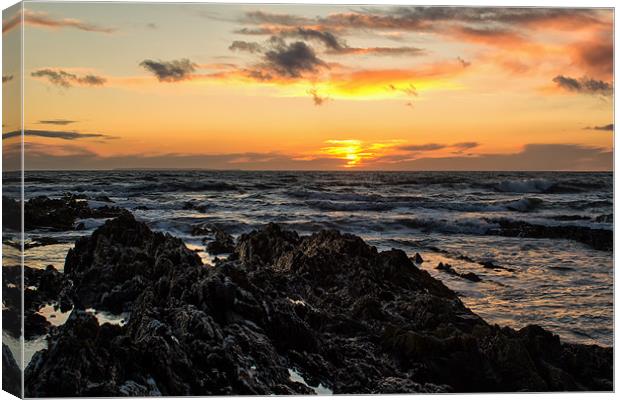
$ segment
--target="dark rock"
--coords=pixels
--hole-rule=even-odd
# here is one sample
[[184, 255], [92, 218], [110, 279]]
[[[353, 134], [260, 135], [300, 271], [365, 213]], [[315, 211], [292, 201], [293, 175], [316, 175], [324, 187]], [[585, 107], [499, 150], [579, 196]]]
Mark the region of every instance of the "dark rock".
[[183, 208], [185, 210], [194, 210], [202, 213], [206, 213], [208, 208], [206, 205], [198, 203], [197, 201], [190, 201], [184, 203]]
[[414, 262], [419, 265], [420, 263], [421, 265], [424, 261], [422, 257], [419, 253], [416, 252], [414, 258]]
[[21, 371], [16, 362], [11, 351], [7, 345], [2, 344], [2, 390], [3, 390], [21, 399]]
[[200, 257], [186, 247], [182, 241], [167, 234], [152, 232], [145, 224], [136, 222], [131, 213], [124, 213], [119, 217], [106, 223], [94, 231], [91, 237], [85, 237], [78, 240], [73, 249], [69, 250], [65, 262], [64, 271], [66, 278], [73, 282], [73, 297], [78, 300], [82, 306], [118, 312], [129, 309], [132, 303], [144, 289], [174, 269], [202, 265]]
[[21, 202], [15, 200], [6, 196], [2, 196], [2, 219], [3, 227], [10, 230], [19, 231], [21, 230]]
[[516, 221], [504, 219], [490, 221], [499, 224], [500, 228], [489, 230], [488, 234], [500, 235], [510, 237], [545, 238], [574, 240], [588, 245], [597, 250], [613, 251], [613, 230], [599, 229], [581, 226], [572, 226], [564, 225], [554, 226], [538, 225], [529, 223], [522, 221]]
[[[92, 208], [88, 207], [88, 203], [82, 199], [71, 194], [66, 194], [61, 198], [57, 199], [53, 199], [43, 196], [36, 197], [27, 201], [24, 206], [24, 221], [26, 230], [41, 228], [46, 228], [58, 230], [70, 230], [74, 229], [75, 220], [79, 218], [111, 218], [116, 217], [126, 212], [122, 208], [106, 206], [97, 208]], [[77, 229], [83, 229], [83, 226], [78, 226]]]
[[209, 253], [214, 255], [226, 253], [232, 253], [235, 248], [234, 238], [230, 235], [218, 228], [213, 228], [212, 231], [215, 239], [207, 243], [206, 249]]
[[461, 273], [456, 271], [450, 264], [444, 264], [440, 262], [437, 266], [436, 269], [447, 273], [451, 275], [457, 276], [470, 281], [475, 282], [480, 282], [482, 279], [474, 273], [472, 272]]
[[108, 197], [109, 196], [104, 195], [95, 196], [93, 200], [103, 202], [113, 203], [115, 202]]
[[460, 274], [461, 277], [465, 279], [469, 280], [473, 282], [480, 282], [482, 279], [474, 273], [472, 272], [466, 272], [468, 273], [464, 273]]
[[515, 272], [514, 268], [505, 267], [498, 265], [491, 261], [486, 261], [478, 263], [484, 267], [484, 268], [498, 270], [503, 270], [511, 272]]
[[22, 279], [22, 270], [25, 288], [23, 295], [24, 336], [29, 339], [42, 335], [48, 332], [50, 325], [45, 318], [36, 312], [43, 306], [56, 303], [65, 284], [63, 275], [50, 265], [45, 270], [26, 267], [22, 268], [18, 266], [6, 266], [2, 268], [3, 280], [3, 329], [16, 338], [20, 336], [21, 330], [22, 295], [21, 291]]
[[[51, 332], [48, 349], [37, 353], [26, 371], [26, 394], [31, 397], [46, 396], [194, 395], [311, 394], [320, 384], [336, 393], [362, 393], [522, 391], [613, 390], [613, 354], [611, 348], [566, 344], [540, 327], [528, 327], [519, 331], [490, 325], [466, 308], [453, 291], [420, 269], [401, 250], [379, 252], [356, 236], [326, 230], [304, 238], [273, 224], [240, 237], [232, 257], [207, 269], [177, 239], [153, 232], [126, 214], [96, 230], [91, 237], [79, 240], [67, 259], [65, 270], [75, 284], [74, 297], [78, 305], [65, 325]], [[96, 319], [78, 308], [92, 306], [124, 309], [132, 314], [125, 326], [98, 325]], [[122, 298], [106, 305], [110, 296]]]

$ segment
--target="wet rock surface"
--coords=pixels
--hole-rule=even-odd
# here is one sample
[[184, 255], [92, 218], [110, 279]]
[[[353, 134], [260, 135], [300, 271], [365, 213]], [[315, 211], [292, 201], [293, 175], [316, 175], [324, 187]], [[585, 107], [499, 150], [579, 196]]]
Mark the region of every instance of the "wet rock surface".
[[435, 269], [442, 271], [451, 275], [457, 276], [470, 281], [475, 282], [480, 282], [482, 279], [473, 272], [466, 272], [464, 273], [458, 272], [449, 264], [445, 264], [440, 262]]
[[[26, 340], [49, 332], [50, 324], [45, 318], [36, 312], [46, 304], [50, 304], [60, 302], [64, 304], [67, 300], [63, 292], [66, 283], [63, 275], [50, 265], [45, 269], [36, 269], [25, 266], [23, 270], [24, 290], [23, 294], [24, 308], [24, 327]], [[3, 293], [3, 329], [16, 338], [20, 336], [21, 328], [21, 302], [22, 268], [18, 266], [3, 266], [2, 271]]]
[[[304, 238], [273, 223], [239, 238], [231, 256], [212, 267], [202, 265], [199, 258], [174, 237], [154, 232], [127, 213], [97, 229], [91, 237], [80, 239], [66, 258], [64, 290], [69, 287], [75, 308], [65, 324], [52, 330], [48, 349], [37, 352], [26, 370], [26, 396], [216, 395], [229, 394], [313, 394], [321, 388], [338, 393], [371, 393], [583, 390], [612, 390], [613, 356], [610, 348], [562, 343], [557, 336], [535, 325], [517, 331], [488, 324], [464, 306], [455, 293], [426, 272], [417, 268], [402, 250], [379, 252], [356, 236], [326, 230]], [[132, 313], [126, 325], [99, 324], [94, 316], [82, 310], [89, 307]]]
[[[57, 230], [70, 230], [74, 228], [76, 219], [81, 218], [111, 218], [119, 216], [126, 211], [118, 207], [105, 205], [104, 207], [92, 208], [88, 206], [88, 202], [79, 196], [68, 194], [58, 199], [53, 199], [43, 196], [36, 197], [29, 200], [24, 204], [24, 221], [26, 230], [45, 228]], [[105, 202], [111, 202], [108, 198]]]
[[543, 238], [556, 239], [565, 239], [574, 240], [588, 245], [597, 250], [613, 251], [613, 230], [592, 228], [580, 226], [574, 226], [562, 225], [556, 226], [538, 225], [525, 222], [500, 219], [501, 220], [491, 221], [499, 224], [500, 228], [492, 230], [487, 233], [511, 237]]

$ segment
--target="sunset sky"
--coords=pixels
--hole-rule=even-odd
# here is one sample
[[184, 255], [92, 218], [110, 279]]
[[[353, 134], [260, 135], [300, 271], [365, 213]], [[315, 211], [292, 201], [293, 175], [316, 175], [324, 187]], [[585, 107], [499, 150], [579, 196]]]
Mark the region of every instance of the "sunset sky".
[[[494, 170], [611, 170], [613, 165], [613, 11], [609, 9], [480, 8], [265, 5], [114, 4], [26, 3], [24, 11], [5, 11], [2, 24], [5, 45], [18, 42], [22, 15], [24, 20], [24, 122], [27, 169], [187, 168], [246, 169]], [[5, 110], [3, 133], [6, 163], [18, 141], [19, 119]], [[19, 62], [4, 61], [3, 92], [19, 90]]]

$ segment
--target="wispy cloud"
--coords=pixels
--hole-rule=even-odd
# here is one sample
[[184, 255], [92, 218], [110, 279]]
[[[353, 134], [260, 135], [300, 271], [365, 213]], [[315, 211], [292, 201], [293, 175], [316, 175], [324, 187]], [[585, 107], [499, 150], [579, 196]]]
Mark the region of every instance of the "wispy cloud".
[[[116, 31], [115, 28], [99, 26], [99, 25], [89, 23], [78, 19], [70, 18], [58, 18], [51, 16], [48, 12], [25, 10], [23, 14], [24, 23], [31, 26], [53, 29], [71, 28], [87, 32], [112, 33]], [[22, 13], [18, 13], [7, 20], [3, 21], [3, 33], [6, 33], [17, 27], [21, 23]]]
[[613, 123], [609, 124], [600, 126], [590, 126], [583, 128], [586, 130], [606, 131], [614, 131], [614, 124]]
[[63, 125], [61, 126], [72, 124], [78, 122], [78, 121], [62, 119], [53, 119], [51, 120], [40, 120], [39, 119], [38, 124], [52, 125]]
[[329, 97], [325, 96], [320, 96], [317, 89], [313, 88], [308, 90], [308, 94], [310, 94], [313, 100], [315, 106], [320, 106], [324, 104], [329, 100], [330, 100]]
[[430, 143], [422, 144], [416, 144], [400, 146], [399, 145], [398, 150], [417, 153], [418, 152], [426, 152], [452, 148], [459, 152], [472, 149], [480, 146], [479, 142], [459, 142], [461, 143], [447, 144]]
[[[109, 139], [114, 139], [117, 137], [96, 133], [84, 133], [72, 131], [60, 131], [38, 130], [24, 130], [23, 133], [26, 136], [35, 136], [49, 138], [55, 138], [65, 140], [94, 139], [93, 138], [106, 140]], [[9, 138], [21, 136], [22, 131], [13, 131], [2, 134], [3, 139], [9, 139]]]
[[83, 86], [101, 86], [106, 83], [107, 79], [103, 77], [90, 74], [82, 75], [78, 75], [74, 73], [59, 69], [53, 69], [48, 68], [35, 71], [31, 73], [31, 77], [46, 78], [53, 84], [61, 87], [68, 88], [76, 84]]

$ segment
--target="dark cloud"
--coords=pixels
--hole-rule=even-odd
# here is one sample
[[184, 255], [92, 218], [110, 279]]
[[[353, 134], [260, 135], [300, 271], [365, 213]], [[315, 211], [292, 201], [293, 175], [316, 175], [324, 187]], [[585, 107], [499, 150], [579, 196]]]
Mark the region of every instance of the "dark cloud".
[[[32, 130], [24, 130], [23, 132], [25, 136], [34, 136], [50, 138], [56, 138], [66, 140], [75, 140], [92, 138], [105, 139], [114, 139], [115, 137], [110, 136], [102, 134], [94, 133], [85, 133], [65, 131]], [[7, 139], [20, 136], [22, 133], [22, 131], [13, 131], [2, 134], [3, 139]]]
[[613, 33], [609, 31], [606, 35], [591, 41], [579, 43], [573, 46], [573, 55], [574, 62], [590, 74], [600, 77], [607, 77], [611, 78], [613, 74], [614, 60], [613, 41], [612, 43]]
[[315, 106], [320, 106], [324, 104], [329, 100], [330, 100], [328, 97], [319, 95], [317, 89], [312, 89], [308, 90], [308, 93], [312, 96], [313, 100]]
[[415, 145], [410, 145], [400, 146], [398, 149], [406, 151], [415, 152], [431, 151], [438, 150], [448, 147], [447, 145], [434, 143], [427, 143], [429, 144]]
[[602, 23], [596, 9], [529, 8], [457, 7], [413, 7], [395, 7], [388, 9], [369, 9], [331, 14], [323, 18], [309, 18], [297, 16], [290, 14], [275, 14], [258, 11], [247, 12], [239, 22], [246, 24], [264, 25], [274, 25], [290, 27], [310, 26], [335, 29], [340, 31], [345, 29], [417, 31], [439, 31], [448, 24], [470, 24], [483, 26], [502, 25], [515, 27], [543, 27], [547, 24], [562, 29], [570, 29], [589, 24]]
[[347, 47], [345, 42], [338, 38], [332, 33], [327, 31], [320, 31], [315, 29], [299, 28], [297, 30], [290, 32], [286, 33], [286, 35], [295, 36], [299, 37], [305, 40], [315, 40], [321, 42], [325, 47], [329, 49], [338, 51], [343, 49]]
[[148, 59], [141, 62], [139, 65], [155, 75], [160, 82], [175, 82], [190, 79], [197, 66], [196, 64], [187, 59], [171, 60], [173, 61], [149, 60]]
[[463, 150], [470, 149], [477, 147], [478, 147], [481, 145], [477, 142], [459, 142], [461, 143], [456, 143], [451, 146], [452, 147]]
[[[153, 156], [147, 156], [139, 154], [105, 157], [83, 148], [71, 145], [56, 146], [30, 143], [25, 143], [28, 160], [26, 167], [33, 170], [77, 169], [152, 168], [192, 168], [267, 170], [327, 170], [342, 169], [343, 160], [336, 158], [301, 159], [295, 156], [278, 153], [189, 154], [168, 154]], [[389, 156], [365, 163], [365, 168], [372, 170], [400, 170], [451, 171], [455, 170], [470, 171], [538, 171], [551, 170], [560, 171], [589, 170], [608, 171], [613, 170], [613, 152], [606, 149], [573, 144], [527, 144], [521, 151], [505, 154], [489, 154], [473, 156], [458, 156], [435, 158], [426, 157], [414, 159], [410, 156], [400, 157]], [[7, 147], [3, 162], [7, 165], [21, 166], [20, 155], [20, 144]]]
[[459, 142], [461, 143], [450, 144], [442, 144], [432, 143], [417, 145], [409, 145], [401, 146], [397, 149], [412, 152], [419, 152], [441, 150], [441, 149], [452, 148], [456, 149], [458, 154], [462, 151], [472, 149], [481, 145], [477, 142]]
[[614, 131], [614, 123], [600, 126], [594, 126], [583, 128], [587, 130], [608, 131]]
[[2, 78], [2, 83], [6, 83], [12, 80], [13, 80], [13, 75], [3, 75]]
[[105, 85], [106, 79], [102, 77], [88, 74], [80, 76], [79, 75], [62, 70], [46, 69], [41, 69], [31, 73], [31, 76], [36, 77], [47, 78], [52, 84], [66, 88], [68, 88], [75, 84], [87, 86], [100, 86]]
[[588, 77], [583, 77], [579, 79], [574, 78], [561, 75], [559, 75], [552, 79], [557, 85], [558, 87], [571, 92], [594, 95], [611, 96], [613, 92], [613, 86], [609, 83], [600, 80], [596, 80]]
[[[88, 32], [112, 33], [116, 31], [116, 28], [104, 27], [89, 23], [73, 18], [57, 18], [50, 16], [47, 12], [25, 10], [23, 14], [23, 19], [26, 25], [55, 29], [66, 28], [72, 28]], [[3, 22], [3, 33], [9, 32], [20, 24], [22, 19], [22, 13], [18, 13], [10, 19]]]
[[243, 51], [251, 53], [257, 53], [262, 52], [263, 48], [262, 47], [259, 43], [254, 42], [240, 41], [235, 41], [229, 46], [229, 50], [234, 51]]
[[328, 68], [327, 64], [322, 60], [317, 57], [313, 49], [304, 42], [295, 42], [287, 44], [282, 41], [275, 40], [272, 49], [264, 53], [263, 62], [264, 60], [264, 68], [269, 71], [274, 75], [286, 78], [299, 78], [308, 73], [314, 74], [323, 68]]
[[381, 164], [381, 160], [368, 168], [382, 170], [410, 170], [443, 171], [457, 170], [470, 171], [587, 171], [595, 170], [600, 171], [613, 171], [613, 152], [604, 148], [592, 147], [574, 144], [527, 144], [520, 152], [505, 154], [489, 154], [473, 156], [460, 156], [433, 158], [428, 157], [405, 161], [396, 164], [390, 163]]
[[[137, 154], [105, 157], [82, 147], [71, 145], [43, 145], [35, 143], [25, 143], [25, 150], [28, 155], [27, 170], [55, 170], [116, 169], [120, 168], [127, 169], [167, 168], [208, 169], [228, 170], [235, 169], [260, 170], [334, 170], [340, 168], [343, 160], [332, 158], [301, 159], [294, 156], [274, 152], [258, 153], [200, 154], [167, 154], [152, 156]], [[20, 153], [20, 147], [17, 146], [4, 153], [3, 161], [5, 165], [21, 166]]]
[[38, 121], [39, 124], [54, 125], [67, 125], [72, 124], [78, 122], [78, 121], [62, 119], [55, 119], [51, 120], [42, 120]]

